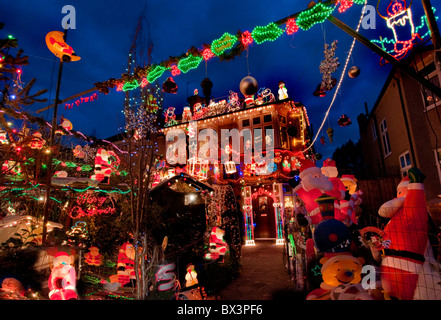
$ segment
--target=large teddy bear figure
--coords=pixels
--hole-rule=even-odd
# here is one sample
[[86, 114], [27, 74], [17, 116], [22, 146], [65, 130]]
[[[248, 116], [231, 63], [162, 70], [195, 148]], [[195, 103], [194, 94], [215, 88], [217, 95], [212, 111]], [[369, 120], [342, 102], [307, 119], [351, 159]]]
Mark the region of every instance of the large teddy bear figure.
[[361, 280], [361, 275], [364, 262], [364, 258], [357, 258], [353, 256], [350, 250], [351, 246], [351, 235], [347, 226], [342, 222], [334, 218], [334, 198], [324, 194], [315, 201], [319, 204], [322, 221], [320, 221], [314, 230], [313, 236], [314, 244], [318, 252], [325, 255], [319, 260], [322, 265], [321, 272], [323, 281], [320, 285], [320, 288], [314, 290], [307, 295], [307, 300], [372, 300], [370, 296], [363, 288], [360, 284]]
[[308, 212], [311, 219], [311, 224], [318, 224], [322, 219], [320, 213], [318, 204], [315, 200], [324, 193], [332, 190], [333, 186], [332, 182], [321, 171], [311, 160], [305, 160], [301, 159], [300, 175], [301, 182], [294, 190], [305, 204], [305, 207]]
[[322, 264], [321, 272], [323, 281], [320, 285], [320, 288], [314, 290], [307, 295], [307, 300], [371, 300], [373, 299], [363, 288], [360, 283], [362, 279], [361, 277], [364, 260], [363, 258], [357, 258], [349, 253], [340, 253], [336, 255], [325, 255], [320, 261]]
[[56, 254], [53, 262], [53, 266], [51, 274], [48, 279], [49, 295], [50, 300], [76, 300], [78, 297], [76, 289], [76, 273], [75, 268], [71, 265], [72, 261], [71, 257], [65, 252], [60, 251]]
[[384, 250], [380, 268], [382, 285], [385, 293], [385, 298], [393, 298], [405, 300], [441, 299], [441, 292], [439, 266], [433, 256], [433, 252], [427, 234], [428, 215], [423, 182], [425, 177], [418, 168], [411, 168], [408, 172], [409, 180], [403, 179], [397, 187], [397, 197], [385, 203], [379, 210], [379, 215], [390, 219], [383, 231], [391, 242]]

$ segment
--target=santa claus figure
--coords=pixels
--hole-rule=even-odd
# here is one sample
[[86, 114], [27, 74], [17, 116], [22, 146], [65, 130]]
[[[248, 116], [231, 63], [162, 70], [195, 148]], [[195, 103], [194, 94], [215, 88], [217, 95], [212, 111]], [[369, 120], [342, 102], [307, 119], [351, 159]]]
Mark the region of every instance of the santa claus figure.
[[190, 107], [186, 106], [185, 106], [183, 110], [182, 118], [182, 122], [188, 122], [192, 120], [192, 115]]
[[41, 149], [44, 145], [46, 141], [42, 138], [42, 134], [39, 132], [35, 132], [31, 140], [30, 145], [31, 149]]
[[341, 201], [345, 200], [345, 192], [346, 188], [342, 182], [338, 177], [338, 170], [334, 160], [329, 158], [323, 161], [323, 165], [320, 171], [330, 180], [333, 185], [333, 189], [325, 193], [330, 196], [336, 198], [334, 205], [334, 215], [335, 219], [343, 222], [346, 224], [350, 219], [343, 213], [341, 213], [340, 206]]
[[135, 263], [135, 249], [131, 243], [127, 242], [122, 245], [119, 252], [117, 265], [118, 277], [118, 282], [123, 286], [131, 282], [131, 280], [135, 280], [136, 276], [134, 267]]
[[95, 246], [93, 246], [89, 248], [89, 253], [88, 251], [85, 255], [85, 263], [86, 263], [93, 266], [98, 266], [102, 265], [104, 258], [99, 252], [99, 248]]
[[[112, 151], [108, 151], [102, 148], [98, 148], [95, 160], [95, 168], [94, 173], [96, 174], [92, 176], [92, 179], [99, 181], [101, 183], [105, 183], [110, 184], [110, 177], [111, 173], [115, 170], [115, 166], [119, 164], [119, 157]], [[112, 155], [116, 161], [112, 161], [111, 159]]]
[[344, 185], [347, 193], [344, 200], [340, 201], [340, 209], [342, 214], [348, 219], [345, 223], [349, 226], [352, 224], [358, 224], [356, 215], [356, 211], [359, 207], [362, 202], [362, 197], [363, 192], [361, 190], [357, 190], [357, 180], [354, 175], [350, 174], [346, 175], [342, 175], [340, 179]]
[[228, 250], [228, 245], [223, 238], [225, 234], [225, 231], [218, 227], [214, 227], [212, 230], [210, 237], [209, 242], [210, 253], [205, 254], [205, 258], [208, 259], [215, 260], [220, 258], [220, 257], [224, 258], [223, 257]]
[[387, 202], [380, 208], [379, 214], [390, 219], [384, 230], [385, 233], [390, 240], [390, 244], [385, 248], [380, 267], [381, 281], [386, 298], [394, 298], [402, 300], [441, 299], [441, 292], [439, 266], [434, 259], [432, 249], [428, 239], [427, 229], [428, 215], [423, 182], [425, 177], [418, 168], [411, 168], [408, 172], [409, 177], [402, 180], [397, 188], [397, 198]]
[[71, 257], [65, 252], [58, 252], [55, 256], [53, 262], [53, 266], [51, 274], [48, 280], [48, 286], [50, 290], [49, 295], [50, 300], [76, 300], [78, 297], [76, 289], [76, 273], [75, 268], [71, 265], [72, 261]]
[[300, 160], [301, 164], [299, 176], [301, 180], [301, 182], [294, 190], [305, 204], [305, 207], [308, 212], [311, 219], [311, 224], [318, 224], [322, 219], [318, 204], [315, 200], [323, 194], [333, 189], [333, 184], [321, 171], [311, 160]]

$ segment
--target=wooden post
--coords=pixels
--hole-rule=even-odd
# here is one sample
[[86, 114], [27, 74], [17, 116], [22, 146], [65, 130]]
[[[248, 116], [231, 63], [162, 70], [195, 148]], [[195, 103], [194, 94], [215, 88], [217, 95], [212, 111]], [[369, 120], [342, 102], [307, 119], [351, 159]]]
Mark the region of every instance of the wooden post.
[[379, 55], [394, 66], [402, 71], [441, 98], [441, 88], [437, 86], [428, 80], [418, 74], [406, 65], [395, 58], [370, 41], [359, 33], [348, 26], [344, 23], [338, 19], [331, 15], [328, 18], [329, 21], [344, 31], [364, 45]]
[[[52, 122], [51, 134], [49, 141], [49, 150], [50, 150], [48, 163], [47, 170], [47, 174], [46, 191], [44, 203], [43, 221], [42, 238], [42, 243], [44, 244], [46, 240], [47, 234], [47, 226], [49, 214], [49, 205], [51, 186], [52, 168], [53, 152], [52, 148], [54, 144], [55, 132], [57, 125], [57, 112], [59, 101], [59, 96], [63, 65], [64, 61], [60, 59], [56, 92]], [[64, 41], [66, 41], [67, 31], [67, 27], [64, 31]]]

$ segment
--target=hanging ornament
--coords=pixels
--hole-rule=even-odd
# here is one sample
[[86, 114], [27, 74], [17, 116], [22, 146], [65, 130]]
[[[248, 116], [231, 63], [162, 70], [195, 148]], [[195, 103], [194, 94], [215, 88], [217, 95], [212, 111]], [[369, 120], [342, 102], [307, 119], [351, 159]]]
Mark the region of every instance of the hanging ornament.
[[241, 93], [245, 96], [245, 104], [249, 104], [253, 103], [254, 99], [254, 94], [256, 94], [258, 90], [258, 85], [257, 81], [254, 77], [248, 76], [244, 78], [243, 78], [240, 83], [240, 89]]
[[325, 145], [325, 139], [323, 135], [320, 139], [321, 144], [324, 145]]
[[178, 87], [176, 83], [174, 81], [172, 77], [168, 77], [164, 82], [162, 85], [163, 91], [167, 93], [169, 93], [176, 94], [177, 92]]
[[328, 91], [332, 89], [335, 85], [331, 74], [336, 71], [339, 65], [338, 58], [339, 57], [335, 57], [335, 53], [337, 46], [338, 41], [336, 40], [331, 43], [331, 47], [327, 44], [324, 45], [324, 59], [321, 63], [319, 67], [320, 72], [322, 75], [322, 82], [321, 84], [322, 88]]
[[359, 76], [360, 72], [360, 70], [357, 66], [353, 66], [349, 69], [348, 74], [348, 76], [351, 78], [355, 78]]
[[326, 92], [325, 91], [322, 87], [322, 86], [321, 82], [320, 85], [319, 83], [316, 89], [313, 93], [314, 96], [320, 97], [324, 97], [326, 96]]
[[334, 131], [330, 126], [327, 130], [327, 132], [329, 139], [332, 144], [333, 141], [333, 137]]
[[205, 97], [205, 102], [208, 106], [209, 103], [212, 90], [213, 84], [209, 78], [205, 78], [201, 83], [201, 88], [202, 86], [203, 93]]
[[338, 123], [338, 124], [340, 127], [344, 127], [349, 125], [352, 124], [351, 120], [345, 115], [344, 114], [339, 118]]

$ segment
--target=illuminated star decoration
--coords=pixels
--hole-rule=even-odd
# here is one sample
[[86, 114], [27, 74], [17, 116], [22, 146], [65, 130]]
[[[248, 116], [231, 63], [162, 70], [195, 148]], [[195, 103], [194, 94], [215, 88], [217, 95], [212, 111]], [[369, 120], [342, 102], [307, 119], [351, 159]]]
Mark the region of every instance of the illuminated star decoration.
[[321, 267], [318, 265], [315, 266], [315, 267], [310, 270], [314, 273], [314, 276], [317, 276], [321, 274]]

